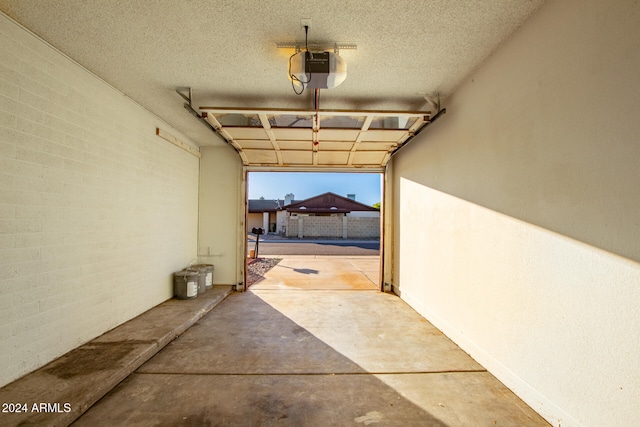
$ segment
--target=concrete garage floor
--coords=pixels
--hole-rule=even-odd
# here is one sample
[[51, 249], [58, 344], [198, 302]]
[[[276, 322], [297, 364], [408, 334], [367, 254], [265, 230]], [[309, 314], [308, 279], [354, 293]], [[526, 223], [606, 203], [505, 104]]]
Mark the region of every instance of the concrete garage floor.
[[252, 289], [248, 292], [231, 294], [197, 323], [139, 368], [76, 421], [76, 426], [115, 425], [140, 426], [156, 425], [229, 426], [350, 426], [367, 425], [424, 426], [549, 426], [546, 422], [434, 327], [396, 296], [371, 290], [340, 290]]

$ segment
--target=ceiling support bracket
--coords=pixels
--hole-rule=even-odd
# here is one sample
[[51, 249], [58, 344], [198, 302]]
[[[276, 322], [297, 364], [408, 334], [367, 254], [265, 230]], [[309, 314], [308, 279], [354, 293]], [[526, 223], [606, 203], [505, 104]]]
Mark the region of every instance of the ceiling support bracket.
[[429, 106], [433, 107], [434, 110], [435, 108], [436, 114], [440, 112], [441, 108], [441, 104], [440, 95], [441, 94], [437, 93], [431, 95], [426, 93], [423, 97]]
[[[217, 136], [228, 145], [230, 145], [241, 157], [243, 157], [237, 147], [232, 144], [223, 136], [220, 133], [213, 125], [206, 120], [206, 113], [201, 114], [192, 107], [192, 88], [181, 87], [176, 89], [176, 92], [186, 101], [183, 105], [186, 110], [195, 117], [203, 124], [213, 132]], [[188, 94], [183, 93], [187, 91]]]
[[409, 144], [413, 139], [425, 129], [439, 119], [442, 115], [446, 114], [446, 108], [443, 108], [436, 113], [431, 119], [420, 128], [415, 131], [405, 142], [389, 154], [389, 159], [399, 152], [402, 148]]
[[[180, 87], [176, 89], [176, 91], [181, 97], [186, 100], [191, 108], [192, 106], [192, 88], [188, 87]], [[187, 90], [187, 94], [183, 93]]]

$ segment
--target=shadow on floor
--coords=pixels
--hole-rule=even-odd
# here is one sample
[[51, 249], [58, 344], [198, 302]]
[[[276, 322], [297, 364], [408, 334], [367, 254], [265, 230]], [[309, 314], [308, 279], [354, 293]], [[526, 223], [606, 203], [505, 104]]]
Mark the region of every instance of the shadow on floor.
[[399, 426], [549, 426], [543, 419], [428, 322], [395, 296], [374, 291], [325, 291], [260, 290], [230, 295], [211, 312], [141, 367], [82, 416], [75, 425], [116, 425], [139, 426], [155, 425], [242, 426], [336, 426], [377, 424]]
[[209, 426], [228, 425], [267, 426], [272, 425], [315, 426], [366, 425], [383, 422], [387, 425], [447, 426], [442, 421], [405, 398], [395, 390], [288, 318], [257, 295], [248, 292], [229, 296], [220, 306], [160, 352], [84, 414], [74, 425], [145, 425], [188, 425]]
[[314, 269], [304, 268], [295, 268], [284, 266], [281, 267], [283, 268], [287, 268], [292, 270], [297, 273], [304, 274], [319, 274], [319, 271]]

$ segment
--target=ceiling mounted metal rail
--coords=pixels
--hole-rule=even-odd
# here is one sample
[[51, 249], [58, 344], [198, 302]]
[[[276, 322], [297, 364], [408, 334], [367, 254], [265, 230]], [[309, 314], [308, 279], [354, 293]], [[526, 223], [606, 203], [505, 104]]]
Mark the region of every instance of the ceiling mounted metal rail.
[[[201, 114], [192, 107], [192, 88], [177, 88], [176, 91], [187, 102], [183, 105], [186, 110], [195, 117], [203, 124], [208, 128], [217, 136], [223, 141], [234, 148], [234, 150], [240, 154], [237, 148], [228, 142], [213, 125], [206, 120]], [[185, 94], [184, 91], [188, 91], [188, 95]]]
[[443, 108], [431, 118], [431, 120], [427, 122], [421, 127], [414, 132], [404, 143], [391, 152], [389, 158], [393, 157], [396, 154], [404, 147], [408, 145], [415, 137], [434, 122], [439, 119], [442, 115], [446, 114], [446, 108]]
[[320, 52], [332, 50], [338, 55], [340, 50], [357, 50], [357, 44], [353, 42], [322, 42], [307, 44], [304, 42], [280, 42], [275, 44], [278, 49], [295, 49], [296, 53], [306, 50], [313, 52]]

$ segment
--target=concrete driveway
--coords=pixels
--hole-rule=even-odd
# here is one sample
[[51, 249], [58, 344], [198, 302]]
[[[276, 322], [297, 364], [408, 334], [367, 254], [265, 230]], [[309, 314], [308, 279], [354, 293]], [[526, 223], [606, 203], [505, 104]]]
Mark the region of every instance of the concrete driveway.
[[347, 257], [312, 255], [286, 255], [277, 257], [282, 259], [277, 265], [270, 270], [260, 279], [251, 286], [252, 290], [298, 289], [317, 290], [374, 290], [379, 289], [379, 280], [380, 258], [376, 256], [359, 256]]

